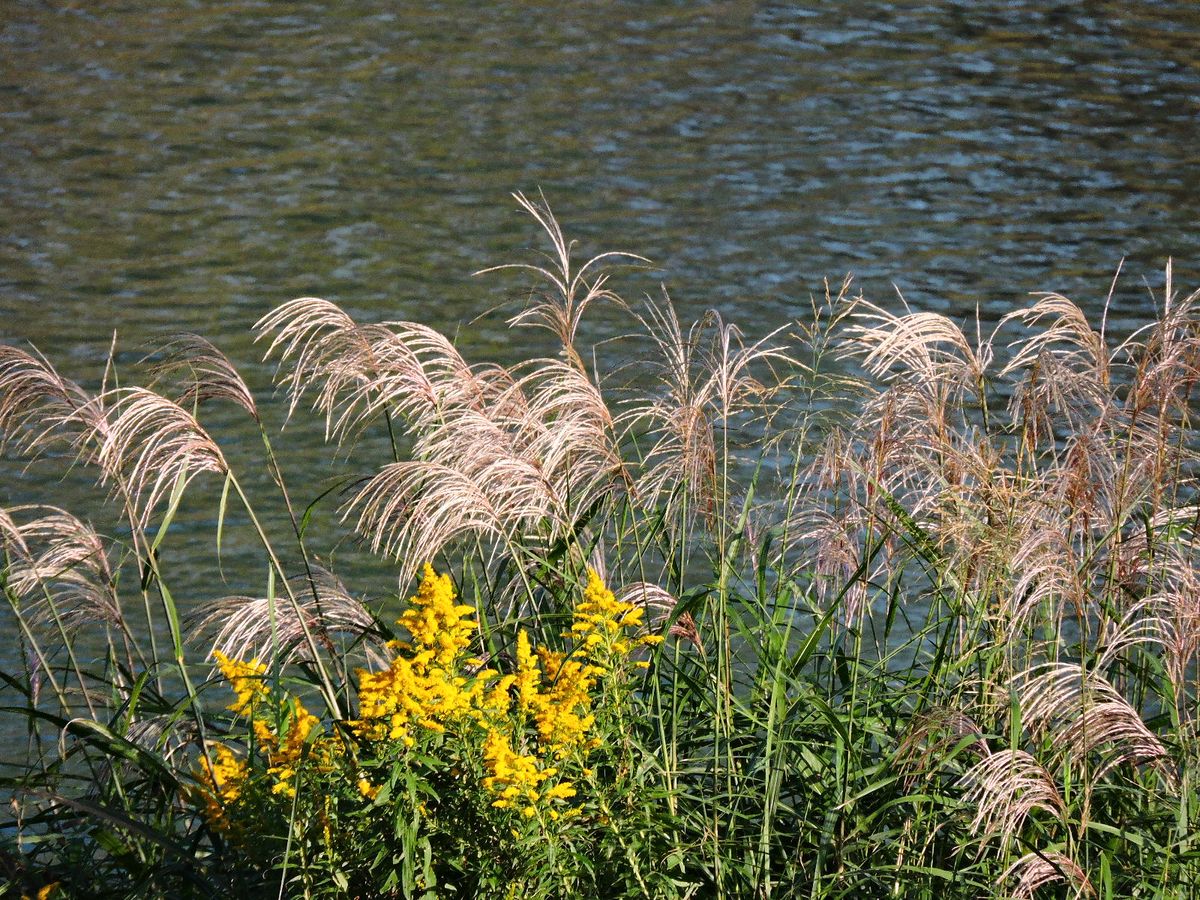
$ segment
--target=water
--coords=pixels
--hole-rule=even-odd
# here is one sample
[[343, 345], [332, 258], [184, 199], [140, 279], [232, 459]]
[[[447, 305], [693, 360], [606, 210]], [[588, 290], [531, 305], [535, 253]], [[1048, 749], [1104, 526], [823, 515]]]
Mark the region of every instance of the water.
[[[867, 297], [892, 304], [896, 286], [913, 306], [994, 321], [1038, 290], [1062, 290], [1098, 316], [1114, 270], [1126, 261], [1109, 320], [1125, 328], [1148, 317], [1167, 257], [1176, 258], [1176, 285], [1199, 288], [1200, 7], [1189, 0], [1154, 2], [825, 3], [803, 8], [745, 3], [481, 4], [310, 3], [58, 4], [9, 0], [0, 20], [0, 339], [34, 342], [65, 374], [95, 387], [115, 329], [121, 366], [131, 366], [149, 344], [181, 329], [205, 334], [234, 357], [265, 403], [270, 377], [247, 333], [254, 320], [283, 300], [312, 293], [338, 302], [362, 320], [414, 318], [455, 335], [468, 359], [508, 362], [550, 349], [546, 336], [503, 327], [524, 296], [522, 277], [469, 275], [487, 265], [525, 258], [540, 236], [507, 195], [542, 190], [584, 253], [626, 248], [653, 259], [659, 269], [624, 274], [615, 287], [634, 300], [665, 282], [686, 316], [713, 305], [755, 334], [802, 313], [824, 279], [853, 272]], [[211, 572], [215, 504], [197, 502], [164, 547], [184, 606], [224, 592], [261, 591], [265, 566], [243, 522], [230, 525], [223, 583]], [[84, 473], [43, 464], [0, 469], [0, 505], [49, 500], [93, 515], [98, 496]], [[303, 416], [277, 441], [302, 504], [332, 475], [317, 426]], [[353, 587], [374, 592], [390, 584], [387, 570], [346, 543], [322, 548], [353, 572]], [[217, 413], [209, 422], [235, 458], [251, 460], [256, 437], [235, 413]], [[584, 338], [601, 341], [631, 327], [619, 313], [596, 308]], [[246, 478], [266, 496], [266, 478], [256, 468]]]

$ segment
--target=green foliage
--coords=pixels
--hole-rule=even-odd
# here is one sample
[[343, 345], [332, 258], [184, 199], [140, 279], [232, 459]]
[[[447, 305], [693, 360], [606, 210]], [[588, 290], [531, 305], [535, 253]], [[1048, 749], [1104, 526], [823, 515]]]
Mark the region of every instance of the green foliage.
[[[324, 723], [295, 696], [266, 682], [266, 665], [216, 658], [236, 698], [229, 708], [246, 728], [211, 746], [195, 792], [209, 826], [256, 870], [271, 871], [306, 896], [493, 896], [547, 897], [608, 891], [623, 883], [648, 897], [657, 893], [640, 871], [639, 857], [653, 848], [665, 817], [656, 814], [654, 782], [635, 775], [642, 753], [624, 727], [639, 718], [630, 678], [643, 668], [629, 656], [656, 639], [632, 633], [641, 625], [644, 610], [616, 600], [593, 571], [581, 593], [561, 650], [532, 649], [524, 631], [517, 636], [514, 670], [506, 675], [465, 656], [477, 627], [472, 606], [458, 604], [450, 580], [427, 567], [419, 589], [401, 620], [409, 639], [390, 644], [395, 655], [381, 672], [357, 672], [358, 719]], [[637, 836], [638, 851], [621, 851], [630, 836]], [[624, 875], [613, 862], [629, 863]]]

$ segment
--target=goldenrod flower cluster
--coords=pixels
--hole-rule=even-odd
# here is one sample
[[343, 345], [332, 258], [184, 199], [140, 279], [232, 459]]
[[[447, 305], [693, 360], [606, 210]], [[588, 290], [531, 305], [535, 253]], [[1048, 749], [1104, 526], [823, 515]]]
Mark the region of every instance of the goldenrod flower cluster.
[[269, 696], [269, 690], [263, 679], [267, 668], [256, 659], [246, 662], [231, 659], [219, 650], [214, 650], [213, 655], [223, 676], [236, 694], [236, 701], [226, 708], [239, 715], [253, 715], [257, 704]]
[[21, 900], [48, 900], [59, 893], [60, 882], [56, 881], [43, 886], [37, 891], [36, 898], [30, 898], [30, 895], [22, 894]]
[[319, 725], [319, 719], [307, 711], [299, 699], [292, 697], [284, 701], [285, 724], [282, 735], [276, 733], [269, 723], [260, 718], [254, 720], [254, 731], [260, 747], [266, 755], [268, 762], [268, 773], [273, 781], [272, 792], [291, 798], [295, 796], [295, 788], [292, 780], [311, 734]]
[[626, 657], [638, 646], [661, 642], [662, 638], [657, 635], [642, 635], [634, 638], [627, 634], [627, 629], [640, 629], [643, 623], [644, 608], [631, 603], [618, 601], [594, 569], [588, 569], [588, 581], [582, 600], [575, 608], [572, 628], [563, 636], [573, 638], [580, 643], [584, 652], [602, 663], [608, 659]]
[[484, 779], [484, 786], [500, 796], [492, 805], [500, 809], [520, 803], [526, 817], [533, 817], [537, 809], [532, 805], [540, 799], [539, 790], [542, 783], [558, 774], [555, 767], [540, 768], [537, 756], [519, 754], [513, 750], [511, 735], [498, 730], [488, 731], [483, 750], [485, 766], [491, 774]]
[[198, 793], [204, 805], [204, 816], [213, 826], [226, 833], [233, 829], [225, 810], [239, 798], [248, 773], [246, 762], [237, 756], [228, 746], [218, 743], [213, 746], [214, 761], [202, 756], [202, 780], [207, 789]]
[[[536, 802], [546, 804], [576, 796], [574, 784], [561, 779], [545, 790], [541, 787], [560, 773], [549, 761], [583, 756], [599, 744], [590, 734], [595, 722], [592, 690], [620, 659], [626, 658], [636, 647], [662, 640], [656, 636], [631, 636], [626, 631], [642, 626], [643, 609], [617, 600], [595, 571], [590, 569], [582, 601], [575, 607], [572, 626], [563, 636], [572, 642], [567, 653], [538, 648], [535, 656], [525, 631], [518, 633], [515, 674], [499, 680], [495, 690], [516, 689], [516, 715], [490, 722], [483, 757], [489, 774], [483, 784], [500, 796], [492, 805], [501, 808], [518, 805], [527, 818], [537, 814]], [[521, 754], [515, 748], [530, 744], [525, 735], [525, 723], [531, 723], [536, 733], [530, 753]], [[551, 818], [557, 818], [557, 811], [550, 809]]]
[[452, 669], [460, 653], [468, 647], [479, 624], [473, 617], [475, 610], [469, 605], [455, 605], [456, 596], [451, 578], [448, 574], [438, 575], [430, 564], [425, 564], [417, 595], [410, 599], [411, 607], [400, 618], [398, 623], [408, 630], [412, 638], [412, 645], [400, 643], [398, 647], [414, 651], [413, 663], [422, 667]]
[[[213, 653], [222, 674], [236, 695], [236, 701], [227, 707], [236, 714], [248, 716], [259, 749], [265, 755], [272, 793], [290, 798], [295, 796], [294, 775], [312, 733], [319, 725], [319, 719], [307, 711], [299, 699], [289, 696], [272, 705], [270, 690], [263, 677], [267, 668], [255, 659], [245, 662], [231, 659], [219, 651]], [[218, 828], [229, 831], [226, 808], [238, 800], [251, 773], [247, 761], [237, 756], [227, 745], [218, 743], [213, 748], [215, 762], [204, 759], [199, 776], [205, 789], [201, 792], [207, 819]]]
[[[569, 781], [559, 781], [542, 790], [543, 783], [554, 779], [560, 772], [551, 761], [566, 757], [573, 751], [591, 749], [586, 735], [593, 723], [590, 694], [598, 669], [580, 660], [563, 665], [563, 655], [540, 648], [535, 656], [526, 631], [518, 632], [515, 673], [499, 679], [490, 694], [492, 715], [481, 721], [488, 731], [484, 742], [485, 788], [498, 795], [492, 805], [498, 808], [517, 807], [527, 818], [536, 815], [538, 801], [550, 807], [555, 800], [566, 800], [575, 795], [575, 789]], [[533, 724], [535, 733], [527, 739], [526, 724]], [[558, 818], [557, 810], [550, 809], [551, 818]], [[521, 753], [517, 747], [525, 747], [531, 752]], [[549, 662], [543, 672], [541, 661]]]
[[[380, 672], [358, 671], [359, 713], [349, 728], [361, 741], [410, 748], [428, 734], [451, 732], [483, 765], [482, 787], [493, 796], [492, 807], [517, 811], [524, 817], [558, 819], [578, 790], [568, 776], [572, 771], [585, 773], [586, 756], [600, 744], [595, 736], [594, 689], [636, 649], [660, 638], [634, 634], [642, 626], [643, 610], [618, 600], [591, 569], [562, 651], [533, 647], [526, 630], [517, 634], [514, 669], [503, 676], [492, 668], [465, 675], [467, 667], [481, 664], [466, 655], [479, 625], [472, 607], [458, 604], [452, 581], [426, 564], [418, 590], [398, 622], [408, 632], [408, 640], [391, 643], [395, 658]], [[239, 662], [216, 652], [217, 664], [237, 697], [229, 709], [250, 719], [253, 735], [266, 761], [271, 793], [295, 798], [295, 776], [309, 746], [309, 758], [318, 758], [317, 771], [329, 771], [340, 748], [327, 746], [333, 738], [312, 737], [321, 724], [294, 696], [276, 701], [263, 679], [266, 668], [255, 660]], [[224, 809], [241, 798], [250, 775], [248, 762], [220, 743], [202, 773], [206, 816], [220, 828], [228, 824]], [[363, 798], [373, 801], [381, 790], [368, 779], [369, 772], [352, 763], [349, 782]]]
[[358, 736], [371, 740], [398, 740], [411, 747], [415, 744], [414, 728], [443, 732], [446, 724], [477, 712], [487, 677], [497, 674], [489, 670], [469, 679], [459, 673], [460, 659], [478, 627], [473, 607], [455, 604], [456, 595], [449, 575], [437, 575], [427, 563], [417, 594], [410, 599], [411, 606], [398, 621], [411, 635], [411, 642], [394, 642], [392, 648], [401, 652], [386, 670], [376, 673], [358, 670], [360, 718], [352, 724]]

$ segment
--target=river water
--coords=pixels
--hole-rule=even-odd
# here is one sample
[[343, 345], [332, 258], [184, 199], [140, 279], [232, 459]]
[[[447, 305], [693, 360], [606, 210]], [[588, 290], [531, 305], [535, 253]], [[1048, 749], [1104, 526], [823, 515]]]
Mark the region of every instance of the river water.
[[[868, 298], [891, 304], [897, 287], [914, 307], [993, 321], [1037, 290], [1061, 290], [1098, 315], [1115, 269], [1126, 260], [1109, 320], [1128, 328], [1150, 315], [1167, 258], [1175, 257], [1177, 286], [1200, 288], [1200, 6], [1190, 0], [1118, 2], [747, 3], [297, 3], [293, 2], [71, 3], [7, 0], [0, 19], [0, 340], [33, 343], [71, 377], [95, 388], [115, 330], [121, 367], [131, 367], [148, 345], [180, 330], [201, 332], [227, 351], [269, 405], [269, 373], [247, 333], [255, 319], [285, 299], [315, 294], [338, 302], [362, 320], [413, 318], [453, 334], [469, 359], [508, 362], [549, 348], [541, 334], [505, 329], [527, 282], [513, 275], [470, 276], [481, 267], [524, 258], [543, 242], [508, 193], [542, 191], [583, 253], [625, 248], [651, 258], [658, 268], [621, 275], [613, 286], [633, 300], [665, 283], [685, 315], [713, 305], [755, 334], [802, 314], [823, 280], [852, 272]], [[243, 524], [229, 526], [223, 583], [212, 567], [215, 511], [210, 498], [184, 515], [164, 548], [184, 606], [223, 593], [262, 591], [264, 565]], [[53, 501], [86, 514], [114, 533], [86, 473], [49, 462], [0, 468], [0, 505]], [[332, 474], [318, 425], [301, 415], [277, 443], [300, 500], [314, 497]], [[340, 558], [362, 591], [388, 585], [388, 571], [345, 542], [320, 551]], [[211, 425], [234, 456], [258, 440], [236, 414], [216, 413]], [[630, 327], [615, 311], [596, 308], [584, 339], [604, 340]]]

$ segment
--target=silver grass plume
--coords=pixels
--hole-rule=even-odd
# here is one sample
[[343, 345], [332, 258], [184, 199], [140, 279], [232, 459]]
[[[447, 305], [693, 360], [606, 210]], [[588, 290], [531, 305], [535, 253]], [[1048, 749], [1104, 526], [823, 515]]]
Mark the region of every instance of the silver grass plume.
[[1173, 293], [1173, 264], [1169, 260], [1166, 269], [1162, 310], [1154, 323], [1148, 327], [1142, 341], [1144, 351], [1138, 365], [1126, 403], [1126, 411], [1131, 420], [1144, 413], [1160, 420], [1185, 412], [1192, 387], [1200, 380], [1200, 290], [1182, 298]]
[[30, 623], [48, 631], [60, 622], [68, 637], [101, 623], [124, 632], [126, 627], [115, 585], [115, 577], [103, 538], [90, 526], [64, 510], [46, 506], [45, 514], [18, 527], [15, 532], [6, 532], [9, 566], [6, 572], [7, 587], [31, 610]]
[[711, 521], [723, 497], [718, 434], [730, 435], [739, 416], [766, 416], [769, 412], [767, 402], [780, 387], [779, 379], [760, 380], [756, 371], [776, 363], [792, 364], [784, 349], [773, 344], [781, 328], [755, 342], [746, 344], [739, 329], [711, 311], [685, 333], [668, 296], [661, 304], [648, 301], [646, 315], [637, 317], [651, 339], [658, 393], [632, 405], [621, 417], [622, 427], [646, 429], [654, 442], [647, 454], [636, 488], [643, 503], [650, 509], [665, 504], [671, 521], [682, 511], [689, 520], [699, 515]]
[[815, 505], [805, 506], [792, 517], [789, 529], [803, 565], [810, 569], [817, 595], [824, 603], [840, 592], [845, 621], [853, 623], [867, 610], [868, 593], [866, 579], [853, 577], [864, 560], [867, 549], [864, 544], [868, 530], [867, 518], [861, 514], [861, 508], [850, 505], [840, 509], [828, 509]]
[[1081, 615], [1089, 604], [1088, 592], [1081, 579], [1081, 569], [1074, 544], [1060, 523], [1051, 521], [1030, 530], [1013, 553], [1009, 566], [1015, 577], [1010, 591], [1002, 596], [999, 611], [1003, 620], [999, 623], [1009, 641], [1015, 641], [1040, 608], [1048, 608], [1060, 612], [1069, 606]]
[[282, 361], [291, 360], [291, 371], [287, 376], [279, 375], [279, 381], [286, 385], [289, 396], [289, 417], [294, 411], [309, 384], [326, 380], [328, 366], [346, 354], [347, 349], [355, 349], [352, 335], [358, 326], [351, 317], [334, 304], [320, 298], [304, 297], [283, 304], [258, 320], [254, 326], [255, 340], [263, 340], [269, 333], [276, 332], [264, 355], [266, 359], [278, 351]]
[[[535, 466], [511, 457], [501, 456], [475, 468], [470, 476], [448, 465], [431, 462], [399, 462], [383, 467], [357, 494], [347, 508], [347, 515], [357, 513], [356, 529], [367, 537], [372, 550], [397, 559], [402, 565], [401, 581], [408, 580], [425, 560], [433, 559], [450, 541], [472, 535], [502, 543], [515, 540], [524, 526], [545, 522], [554, 510]], [[557, 519], [550, 524], [557, 530], [566, 524]]]
[[105, 428], [104, 408], [76, 383], [60, 375], [44, 357], [32, 354], [12, 346], [0, 344], [0, 443], [13, 445], [23, 452], [37, 455], [59, 444], [81, 454], [86, 450], [81, 444], [87, 435], [103, 435]]
[[1047, 739], [1056, 757], [1082, 760], [1095, 751], [1100, 753], [1100, 762], [1092, 777], [1096, 782], [1118, 765], [1156, 762], [1167, 758], [1167, 749], [1144, 723], [1136, 710], [1101, 673], [1095, 670], [1085, 671], [1077, 664], [1060, 662], [1042, 665], [1014, 676], [1013, 687], [1021, 707], [1022, 723], [1034, 740]]
[[508, 269], [527, 270], [537, 275], [548, 284], [534, 302], [510, 319], [510, 326], [530, 325], [549, 329], [559, 340], [568, 363], [581, 370], [585, 368], [575, 346], [580, 321], [587, 308], [597, 301], [608, 301], [623, 307], [622, 299], [606, 287], [608, 276], [602, 266], [616, 262], [649, 263], [645, 258], [622, 251], [606, 252], [591, 258], [576, 268], [573, 261], [574, 241], [567, 241], [544, 196], [539, 203], [518, 192], [512, 196], [526, 213], [530, 214], [550, 239], [552, 251], [545, 266], [522, 263], [501, 265], [482, 270], [476, 275]]
[[340, 580], [327, 570], [316, 568], [311, 575], [295, 579], [303, 582], [304, 589], [295, 591], [297, 601], [294, 605], [285, 598], [230, 596], [208, 602], [198, 613], [191, 632], [192, 641], [209, 634], [211, 642], [210, 652], [219, 651], [232, 659], [247, 660], [255, 658], [283, 667], [295, 661], [308, 661], [312, 657], [304, 625], [318, 644], [334, 653], [334, 637], [343, 636], [362, 643], [364, 651], [372, 662], [383, 662], [384, 641], [376, 634], [376, 622], [360, 601], [351, 595]]
[[201, 472], [227, 473], [228, 467], [221, 450], [192, 414], [167, 398], [145, 388], [136, 387], [110, 391], [104, 398], [111, 402], [106, 432], [94, 434], [100, 444], [96, 459], [102, 470], [101, 483], [114, 482], [121, 484], [139, 522], [145, 527], [159, 502], [174, 490], [183, 487]]
[[[168, 766], [177, 771], [184, 771], [193, 748], [199, 746], [201, 741], [201, 732], [192, 719], [176, 714], [162, 714], [135, 718], [128, 725], [123, 736], [127, 741], [155, 756]], [[102, 757], [95, 782], [90, 790], [90, 796], [99, 796], [102, 788], [115, 778], [118, 783], [125, 784], [131, 776], [136, 777], [138, 773], [136, 764], [117, 754]]]
[[1200, 658], [1200, 573], [1195, 564], [1200, 549], [1195, 538], [1200, 507], [1189, 506], [1161, 511], [1150, 520], [1147, 537], [1153, 536], [1153, 545], [1136, 554], [1124, 575], [1122, 585], [1141, 594], [1143, 598], [1129, 607], [1121, 621], [1112, 626], [1106, 636], [1106, 648], [1098, 663], [1099, 668], [1107, 668], [1132, 645], [1152, 642], [1162, 648], [1164, 665], [1174, 687], [1176, 702], [1184, 719], [1196, 720], [1197, 663]]
[[[491, 370], [477, 374], [466, 362], [450, 340], [434, 329], [419, 323], [400, 321], [383, 323], [375, 328], [370, 358], [351, 363], [351, 369], [356, 367], [365, 374], [359, 387], [348, 395], [344, 403], [342, 431], [360, 428], [381, 411], [393, 409], [414, 427], [428, 428], [451, 407], [482, 410], [496, 389]], [[357, 416], [350, 416], [348, 411], [361, 407]]]
[[886, 379], [900, 377], [918, 384], [956, 391], [978, 391], [992, 358], [990, 341], [979, 340], [974, 347], [957, 324], [947, 317], [937, 313], [921, 312], [898, 316], [866, 301], [860, 301], [852, 317], [857, 323], [846, 331], [849, 342], [845, 353], [860, 357], [864, 368], [877, 378]]
[[1066, 883], [1073, 899], [1096, 896], [1095, 889], [1086, 874], [1076, 862], [1061, 852], [1053, 850], [1036, 850], [1024, 855], [1010, 866], [1001, 877], [1001, 883], [1015, 879], [1010, 896], [1013, 900], [1032, 900], [1037, 891], [1046, 886], [1059, 883]]
[[1104, 649], [1096, 664], [1101, 668], [1108, 668], [1133, 647], [1142, 644], [1152, 644], [1161, 648], [1163, 664], [1174, 688], [1176, 705], [1182, 720], [1195, 720], [1196, 686], [1190, 682], [1190, 676], [1196, 671], [1197, 655], [1200, 651], [1200, 583], [1193, 577], [1186, 587], [1171, 588], [1149, 596], [1131, 606], [1119, 622], [1111, 624], [1102, 641]]
[[179, 405], [186, 408], [202, 404], [211, 400], [230, 402], [244, 409], [257, 423], [259, 416], [253, 396], [238, 371], [225, 354], [205, 338], [195, 334], [181, 333], [157, 349], [152, 355], [155, 359], [153, 371], [157, 378], [176, 378], [180, 382], [178, 395], [174, 398]]
[[1042, 294], [1031, 307], [1010, 313], [1001, 320], [1001, 327], [1011, 322], [1017, 322], [1029, 327], [1039, 327], [1029, 337], [1014, 342], [1015, 353], [999, 374], [1002, 379], [1019, 374], [1025, 379], [1013, 396], [1013, 402], [1021, 406], [1012, 412], [1028, 420], [1039, 437], [1045, 427], [1045, 418], [1052, 410], [1078, 425], [1081, 416], [1105, 415], [1110, 411], [1111, 359], [1102, 335], [1092, 329], [1081, 309], [1063, 295]]
[[8, 510], [0, 508], [0, 543], [6, 547], [11, 543], [13, 551], [24, 555], [28, 555], [28, 548], [19, 527], [12, 518]]
[[[951, 421], [952, 414], [961, 408], [965, 396], [982, 396], [987, 371], [993, 359], [992, 336], [984, 338], [978, 319], [974, 343], [949, 317], [934, 313], [894, 314], [861, 300], [851, 318], [857, 323], [847, 328], [843, 356], [857, 358], [871, 375], [890, 384], [888, 389], [867, 403], [855, 431], [866, 436], [867, 452], [862, 454], [869, 493], [878, 488], [902, 499], [909, 514], [924, 522], [926, 512], [944, 512], [942, 496], [970, 489], [970, 474], [979, 475], [982, 458], [971, 436], [977, 424], [967, 421]], [[925, 523], [936, 528], [937, 521]]]
[[1036, 811], [1043, 811], [1061, 822], [1066, 820], [1066, 808], [1051, 774], [1030, 754], [1020, 749], [1004, 749], [983, 757], [961, 776], [960, 783], [966, 787], [964, 799], [976, 808], [970, 829], [982, 838], [998, 837], [1003, 846], [1009, 846], [1021, 830], [1027, 818]]
[[559, 535], [586, 510], [620, 487], [623, 470], [614, 435], [612, 418], [600, 393], [582, 372], [559, 360], [542, 360], [524, 375], [502, 379], [489, 372], [486, 388], [467, 401], [458, 399], [443, 405], [440, 416], [412, 424], [416, 435], [411, 459], [386, 466], [367, 481], [346, 506], [346, 514], [357, 516], [357, 530], [367, 538], [374, 550], [403, 561], [405, 579], [452, 540], [476, 536], [502, 546], [529, 534]]
[[467, 406], [479, 410], [487, 397], [491, 380], [484, 373], [477, 377], [448, 339], [435, 330], [414, 322], [390, 322], [361, 326], [333, 304], [316, 298], [301, 298], [284, 304], [261, 319], [255, 326], [257, 341], [273, 335], [265, 356], [279, 355], [279, 382], [285, 386], [290, 397], [289, 416], [309, 388], [318, 388], [312, 405], [326, 416], [326, 436], [341, 442], [354, 435], [380, 414], [395, 413], [418, 428], [434, 424], [449, 406]]

